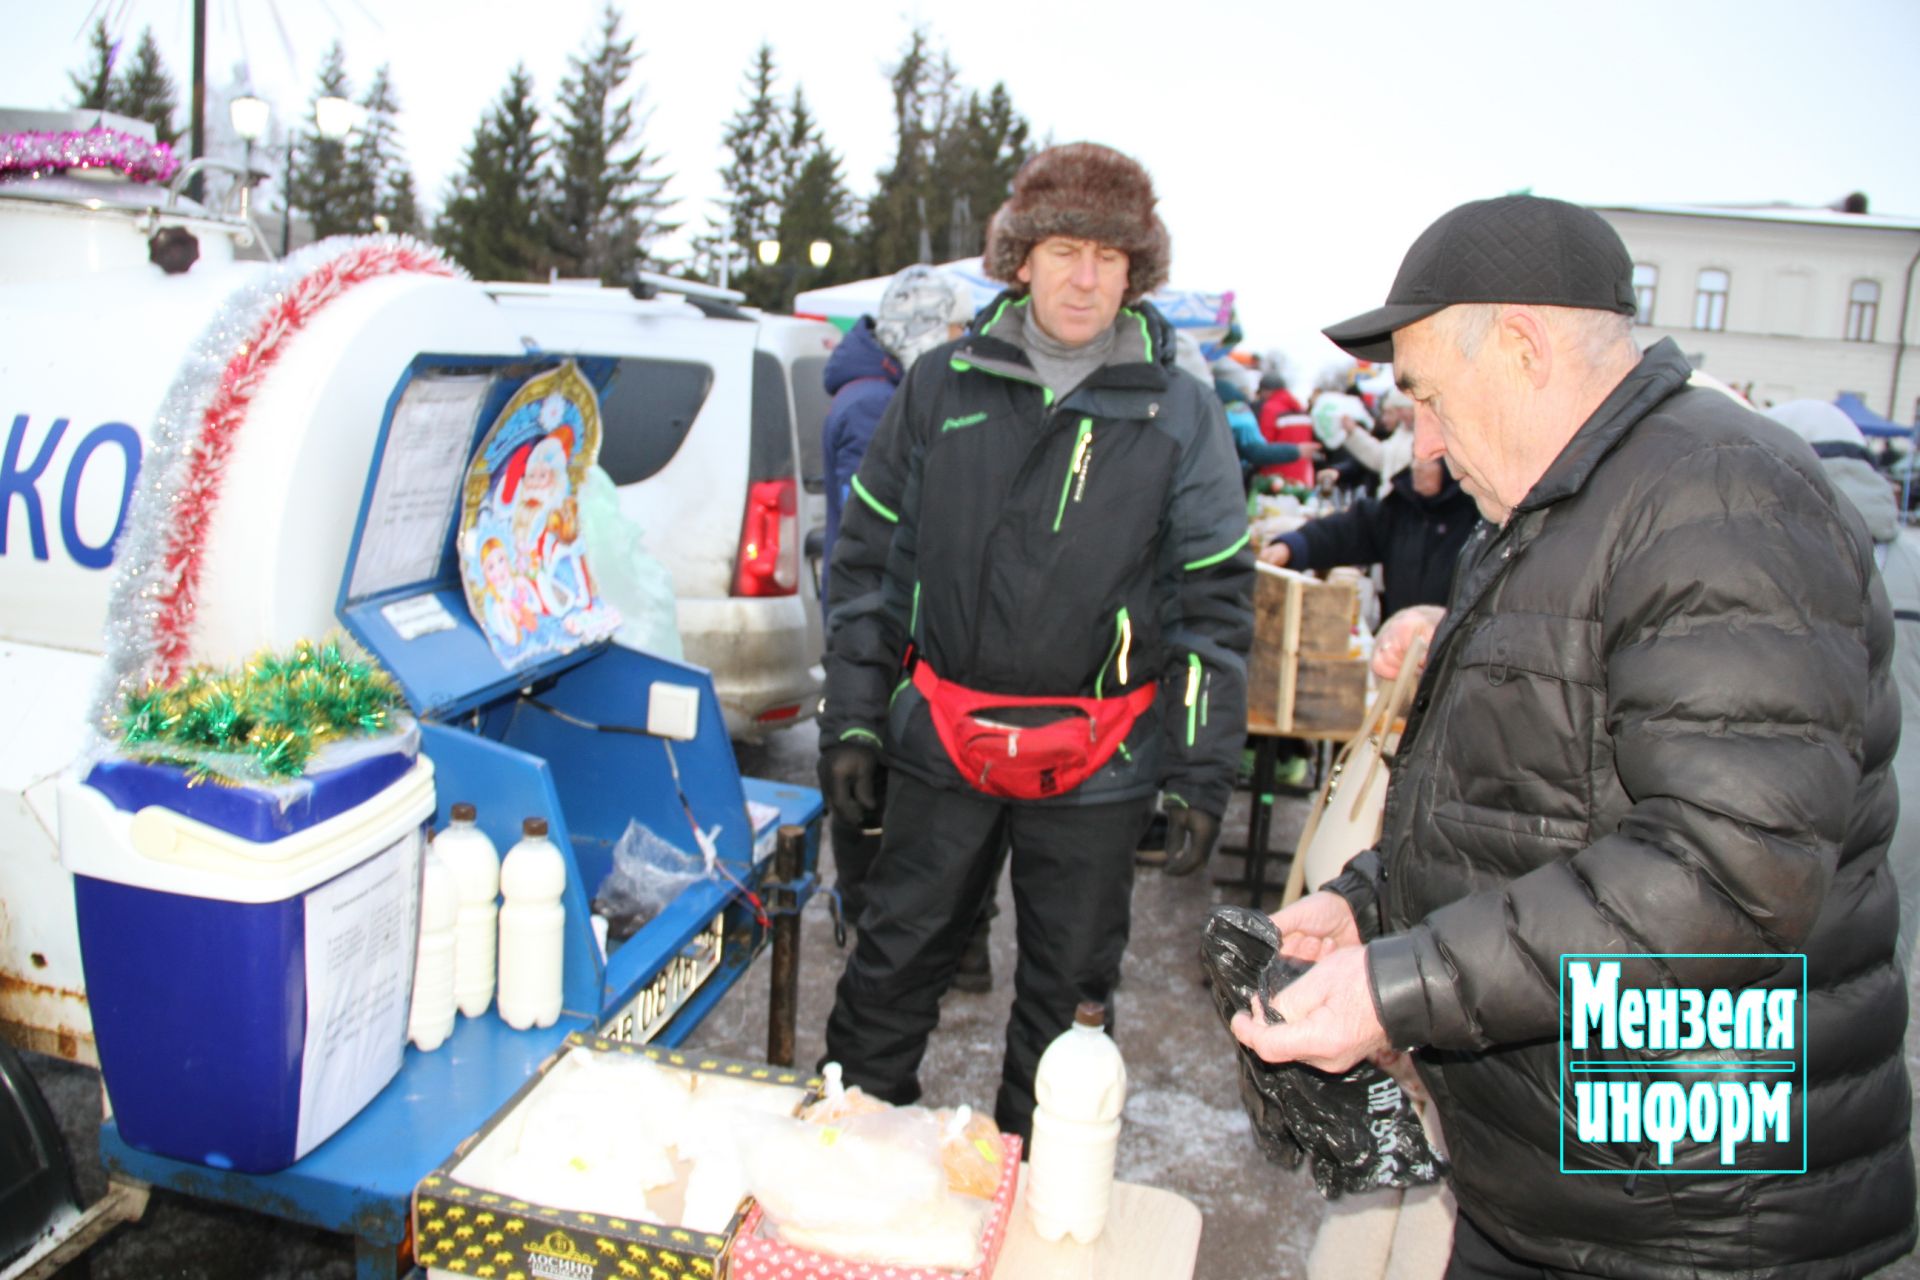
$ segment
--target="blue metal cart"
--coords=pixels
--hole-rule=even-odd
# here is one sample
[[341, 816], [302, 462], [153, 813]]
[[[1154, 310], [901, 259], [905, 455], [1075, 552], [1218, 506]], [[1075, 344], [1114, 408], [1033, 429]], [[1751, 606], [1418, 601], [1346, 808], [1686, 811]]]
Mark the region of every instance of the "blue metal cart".
[[[822, 805], [814, 790], [740, 778], [712, 685], [701, 669], [610, 645], [589, 645], [512, 671], [502, 665], [469, 614], [460, 583], [454, 527], [446, 528], [437, 564], [405, 581], [360, 569], [394, 533], [369, 521], [378, 488], [456, 486], [487, 423], [524, 382], [559, 363], [533, 355], [513, 361], [421, 358], [394, 393], [375, 450], [337, 608], [342, 622], [397, 678], [422, 724], [422, 748], [435, 762], [438, 829], [455, 800], [476, 803], [482, 828], [502, 851], [517, 838], [522, 818], [542, 816], [567, 859], [563, 1013], [555, 1026], [516, 1033], [493, 1013], [461, 1020], [449, 1042], [431, 1054], [409, 1047], [400, 1074], [365, 1110], [304, 1158], [276, 1174], [237, 1174], [157, 1156], [126, 1145], [110, 1120], [101, 1128], [101, 1155], [109, 1174], [339, 1232], [355, 1240], [357, 1274], [365, 1280], [402, 1273], [413, 1189], [422, 1178], [489, 1119], [573, 1031], [678, 1045], [739, 979], [774, 932], [768, 913], [797, 912], [812, 894]], [[713, 833], [719, 875], [696, 882], [603, 959], [589, 923], [591, 893], [612, 866], [614, 845], [634, 820], [691, 851], [694, 828]], [[423, 452], [409, 439], [408, 391], [444, 378], [489, 379], [462, 451], [446, 451], [445, 476], [421, 475]], [[649, 706], [656, 684], [697, 703], [691, 735], [649, 733]], [[783, 826], [803, 833], [801, 866], [776, 883], [770, 851]], [[610, 376], [613, 362], [581, 361], [589, 378]]]

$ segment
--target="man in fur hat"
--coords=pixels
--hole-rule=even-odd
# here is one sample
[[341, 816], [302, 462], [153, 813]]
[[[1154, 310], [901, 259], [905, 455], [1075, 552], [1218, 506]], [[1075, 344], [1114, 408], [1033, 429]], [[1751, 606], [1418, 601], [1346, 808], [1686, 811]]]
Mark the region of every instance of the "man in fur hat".
[[1166, 789], [1169, 873], [1189, 873], [1206, 862], [1228, 797], [1244, 734], [1244, 655], [1251, 633], [1251, 568], [1238, 463], [1213, 390], [1175, 368], [1173, 330], [1143, 297], [1166, 280], [1170, 247], [1147, 173], [1127, 156], [1095, 144], [1053, 147], [1027, 162], [989, 228], [984, 269], [1010, 286], [961, 339], [924, 355], [899, 387], [855, 478], [831, 567], [822, 778], [835, 813], [854, 819], [873, 806], [877, 769], [889, 766], [882, 851], [867, 883], [868, 902], [827, 1029], [827, 1056], [842, 1063], [847, 1081], [898, 1104], [919, 1097], [918, 1067], [974, 918], [995, 887], [997, 851], [1010, 840], [1019, 955], [997, 1118], [1007, 1131], [1030, 1133], [1036, 1060], [1087, 1000], [1109, 1004], [1128, 934], [1133, 851], [1156, 789]]

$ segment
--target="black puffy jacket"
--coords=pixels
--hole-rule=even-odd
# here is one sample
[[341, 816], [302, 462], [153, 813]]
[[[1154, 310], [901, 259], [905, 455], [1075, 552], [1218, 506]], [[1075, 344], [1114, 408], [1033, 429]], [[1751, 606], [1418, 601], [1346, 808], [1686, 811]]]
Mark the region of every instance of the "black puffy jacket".
[[[1484, 526], [1467, 550], [1393, 770], [1382, 843], [1334, 882], [1361, 920], [1376, 1005], [1394, 1042], [1410, 1046], [1441, 1111], [1462, 1210], [1507, 1248], [1557, 1267], [1621, 1277], [1857, 1277], [1915, 1243], [1903, 981], [1890, 964], [1898, 908], [1884, 859], [1898, 804], [1890, 769], [1900, 712], [1889, 678], [1893, 625], [1867, 534], [1849, 503], [1837, 501], [1810, 449], [1717, 391], [1689, 387], [1687, 362], [1667, 340], [1655, 346], [1584, 425], [1503, 527]], [[1559, 959], [1577, 953], [1694, 953], [1696, 958], [1628, 962], [1622, 985], [1739, 989], [1799, 983], [1777, 954], [1805, 952], [1810, 990], [1805, 1174], [1715, 1174], [1715, 1148], [1682, 1144], [1671, 1171], [1634, 1177], [1561, 1174], [1559, 1145], [1578, 1138], [1559, 1101]], [[1655, 1167], [1645, 1144], [1581, 1148], [1625, 1170]]]
[[1446, 603], [1459, 555], [1481, 518], [1473, 501], [1449, 475], [1438, 493], [1427, 497], [1415, 491], [1411, 467], [1394, 474], [1388, 494], [1361, 498], [1349, 508], [1314, 519], [1278, 539], [1290, 546], [1289, 567], [1322, 571], [1339, 566], [1382, 565], [1381, 617], [1385, 618], [1408, 606]]
[[901, 667], [909, 642], [939, 676], [975, 689], [1011, 695], [1105, 697], [1157, 683], [1161, 693], [1108, 763], [1071, 792], [1039, 803], [1096, 803], [1146, 796], [1161, 785], [1192, 807], [1218, 815], [1225, 809], [1245, 735], [1245, 653], [1251, 638], [1251, 557], [1238, 459], [1213, 390], [1174, 366], [1173, 331], [1149, 304], [1121, 311], [1114, 356], [1056, 405], [1016, 341], [1027, 300], [1008, 294], [984, 312], [971, 333], [918, 359], [890, 404], [856, 477], [831, 568], [826, 697], [820, 718], [823, 746], [861, 737], [884, 744], [887, 763], [935, 786], [967, 788], [936, 738], [924, 700]]

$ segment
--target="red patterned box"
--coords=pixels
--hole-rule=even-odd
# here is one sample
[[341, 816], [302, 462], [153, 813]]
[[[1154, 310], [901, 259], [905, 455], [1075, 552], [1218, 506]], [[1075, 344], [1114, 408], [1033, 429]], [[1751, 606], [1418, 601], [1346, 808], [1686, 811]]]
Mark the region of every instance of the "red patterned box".
[[971, 1270], [962, 1272], [847, 1260], [787, 1244], [762, 1231], [763, 1214], [757, 1203], [752, 1204], [732, 1243], [728, 1280], [985, 1280], [992, 1275], [1008, 1228], [1020, 1168], [1021, 1140], [1017, 1135], [1002, 1134], [1002, 1172], [982, 1235], [983, 1261]]

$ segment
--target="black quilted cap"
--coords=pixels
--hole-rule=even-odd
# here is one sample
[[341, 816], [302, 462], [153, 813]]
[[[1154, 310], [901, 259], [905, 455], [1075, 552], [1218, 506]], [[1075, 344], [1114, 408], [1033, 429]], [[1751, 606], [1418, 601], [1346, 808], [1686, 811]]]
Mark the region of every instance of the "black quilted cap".
[[1558, 200], [1522, 195], [1475, 201], [1457, 207], [1431, 224], [1406, 253], [1385, 305], [1322, 330], [1329, 339], [1352, 355], [1379, 363], [1393, 360], [1392, 332], [1458, 303], [1534, 304], [1635, 314], [1631, 258], [1611, 224], [1589, 209]]

